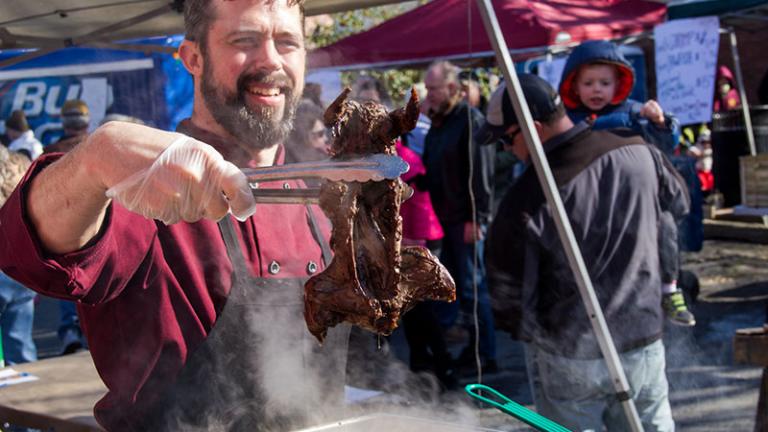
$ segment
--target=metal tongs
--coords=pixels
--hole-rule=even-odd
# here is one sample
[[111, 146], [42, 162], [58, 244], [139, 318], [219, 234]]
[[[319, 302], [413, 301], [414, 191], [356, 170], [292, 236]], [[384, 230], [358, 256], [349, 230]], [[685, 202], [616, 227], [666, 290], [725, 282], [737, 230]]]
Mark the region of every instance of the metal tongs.
[[318, 203], [320, 188], [287, 189], [263, 188], [258, 187], [260, 182], [294, 179], [317, 178], [333, 181], [361, 182], [390, 180], [398, 177], [408, 171], [409, 165], [402, 159], [396, 155], [376, 154], [364, 157], [346, 160], [327, 160], [297, 163], [266, 167], [242, 169], [248, 180], [257, 203], [305, 204]]

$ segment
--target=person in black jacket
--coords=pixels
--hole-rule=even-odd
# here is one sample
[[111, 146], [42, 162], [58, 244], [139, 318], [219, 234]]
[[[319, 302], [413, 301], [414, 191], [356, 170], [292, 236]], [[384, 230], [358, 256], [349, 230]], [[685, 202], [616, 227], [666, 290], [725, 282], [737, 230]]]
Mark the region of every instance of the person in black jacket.
[[[457, 363], [467, 371], [472, 371], [476, 363], [475, 349], [474, 312], [475, 298], [478, 302], [479, 354], [482, 371], [493, 372], [497, 369], [494, 325], [482, 262], [478, 257], [482, 254], [484, 233], [491, 214], [491, 198], [493, 159], [493, 148], [477, 146], [472, 138], [484, 116], [479, 111], [468, 106], [462, 95], [458, 68], [448, 61], [432, 63], [428, 69], [424, 80], [427, 91], [428, 114], [432, 121], [430, 129], [425, 138], [425, 150], [422, 156], [426, 169], [425, 185], [430, 194], [434, 208], [445, 234], [440, 259], [456, 281], [458, 305], [464, 316], [464, 324], [470, 335], [470, 343], [463, 351]], [[450, 327], [456, 320], [459, 310], [446, 308], [441, 315], [441, 319], [446, 327]]]
[[[664, 319], [659, 291], [658, 226], [660, 210], [681, 216], [689, 209], [688, 193], [683, 181], [659, 150], [646, 144], [640, 137], [593, 130], [586, 121], [575, 126], [567, 116], [558, 94], [542, 79], [533, 75], [520, 75], [522, 88], [585, 264], [626, 374], [645, 431], [674, 431], [665, 372], [665, 349], [661, 338]], [[488, 236], [486, 263], [497, 325], [526, 342], [526, 358], [538, 412], [573, 430], [625, 430], [628, 426], [586, 311], [535, 170], [529, 165], [501, 202]], [[530, 157], [504, 85], [491, 98], [486, 124], [479, 134], [484, 143], [505, 137], [509, 149], [525, 162]]]

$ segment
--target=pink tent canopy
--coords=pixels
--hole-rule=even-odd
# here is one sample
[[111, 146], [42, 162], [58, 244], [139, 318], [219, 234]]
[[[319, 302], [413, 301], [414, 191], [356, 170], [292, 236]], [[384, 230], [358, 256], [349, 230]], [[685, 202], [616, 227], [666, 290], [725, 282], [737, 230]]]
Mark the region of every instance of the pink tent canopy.
[[[310, 68], [379, 67], [428, 62], [437, 58], [450, 59], [493, 56], [475, 0], [434, 0], [429, 3], [383, 23], [365, 32], [353, 35], [328, 46], [312, 51], [309, 56]], [[666, 7], [663, 3], [640, 0], [493, 0], [493, 4], [508, 45], [513, 50], [554, 45], [565, 37], [565, 42], [576, 42], [588, 39], [612, 39], [648, 30], [665, 19]]]

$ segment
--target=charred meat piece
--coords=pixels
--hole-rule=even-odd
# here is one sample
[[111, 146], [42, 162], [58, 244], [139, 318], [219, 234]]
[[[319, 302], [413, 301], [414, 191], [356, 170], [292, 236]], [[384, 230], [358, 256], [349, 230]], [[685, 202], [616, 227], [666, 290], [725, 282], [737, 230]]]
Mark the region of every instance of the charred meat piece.
[[[408, 196], [409, 188], [399, 179], [379, 182], [328, 182], [321, 185], [320, 206], [332, 223], [331, 246], [335, 256], [326, 270], [309, 279], [305, 285], [305, 317], [309, 331], [322, 343], [328, 328], [345, 321], [380, 334], [389, 334], [396, 328], [399, 317], [419, 301], [426, 299], [455, 301], [455, 285], [449, 273], [429, 251], [420, 247], [407, 247], [401, 250], [402, 222], [399, 212], [402, 200]], [[382, 105], [372, 102], [360, 103], [346, 99], [350, 89], [346, 89], [325, 112], [325, 124], [332, 129], [335, 138], [332, 147], [333, 159], [353, 158], [376, 153], [396, 154], [394, 139], [415, 127], [418, 116], [418, 98], [413, 90], [407, 107], [388, 113]]]

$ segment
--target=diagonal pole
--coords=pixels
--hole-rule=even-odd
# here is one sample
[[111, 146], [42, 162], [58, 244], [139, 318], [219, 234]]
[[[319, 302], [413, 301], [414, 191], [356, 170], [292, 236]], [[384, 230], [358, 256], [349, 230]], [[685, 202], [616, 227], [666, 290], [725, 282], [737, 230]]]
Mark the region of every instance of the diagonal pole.
[[0, 69], [11, 66], [49, 54], [62, 48], [58, 47], [54, 48], [43, 48], [25, 53], [18, 56], [9, 58], [0, 62]]
[[486, 31], [496, 54], [497, 63], [504, 75], [509, 96], [512, 102], [518, 119], [524, 119], [520, 124], [532, 161], [548, 203], [553, 212], [553, 218], [555, 223], [581, 296], [614, 385], [617, 399], [621, 402], [632, 432], [642, 432], [643, 428], [633, 401], [630, 396], [630, 389], [593, 287], [566, 213], [549, 165], [545, 157], [538, 135], [535, 131], [530, 111], [525, 101], [516, 71], [490, 0], [477, 0]]
[[87, 44], [92, 41], [99, 41], [110, 40], [112, 33], [134, 26], [136, 24], [144, 22], [167, 13], [175, 11], [173, 2], [167, 4], [139, 15], [129, 18], [79, 36], [72, 38], [72, 44], [77, 45]]

